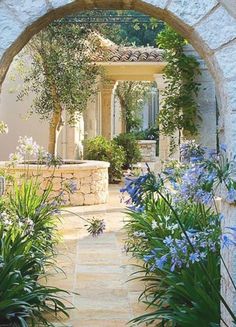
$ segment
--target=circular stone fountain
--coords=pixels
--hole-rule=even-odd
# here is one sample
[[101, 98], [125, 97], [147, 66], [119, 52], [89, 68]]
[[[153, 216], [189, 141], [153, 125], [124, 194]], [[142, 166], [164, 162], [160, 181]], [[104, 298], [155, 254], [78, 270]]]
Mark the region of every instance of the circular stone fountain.
[[38, 176], [42, 191], [46, 186], [48, 181], [52, 175], [54, 176], [53, 181], [52, 195], [56, 196], [68, 187], [68, 185], [73, 185], [74, 191], [73, 193], [69, 194], [69, 192], [64, 192], [63, 199], [65, 199], [65, 205], [78, 206], [100, 204], [106, 203], [108, 199], [108, 169], [110, 164], [108, 162], [96, 161], [65, 160], [59, 167], [49, 167], [45, 165], [27, 164], [19, 164], [14, 167], [6, 168], [6, 163], [1, 163], [1, 168], [5, 167], [8, 174], [13, 175], [16, 179], [20, 180], [27, 169], [29, 175]]

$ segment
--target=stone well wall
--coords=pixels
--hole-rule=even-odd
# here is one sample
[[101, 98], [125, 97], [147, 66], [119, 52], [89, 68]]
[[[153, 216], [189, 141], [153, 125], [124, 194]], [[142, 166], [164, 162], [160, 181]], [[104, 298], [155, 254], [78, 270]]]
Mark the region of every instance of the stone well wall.
[[139, 140], [138, 142], [141, 153], [142, 158], [141, 161], [144, 162], [155, 162], [156, 160], [156, 141], [152, 140]]
[[[106, 203], [108, 199], [108, 171], [109, 163], [96, 161], [79, 161], [75, 164], [65, 164], [55, 169], [52, 167], [49, 168], [45, 166], [41, 167], [39, 171], [35, 165], [29, 165], [27, 169], [29, 175], [38, 176], [42, 190], [44, 190], [48, 185], [52, 175], [53, 175], [53, 185], [52, 196], [56, 196], [64, 190], [63, 196], [63, 200], [65, 200], [65, 205], [78, 206], [99, 204]], [[23, 165], [19, 165], [13, 168], [7, 168], [7, 173], [13, 176], [20, 181], [26, 172], [26, 167]], [[75, 188], [75, 192], [71, 193], [67, 190], [69, 185], [73, 185]]]

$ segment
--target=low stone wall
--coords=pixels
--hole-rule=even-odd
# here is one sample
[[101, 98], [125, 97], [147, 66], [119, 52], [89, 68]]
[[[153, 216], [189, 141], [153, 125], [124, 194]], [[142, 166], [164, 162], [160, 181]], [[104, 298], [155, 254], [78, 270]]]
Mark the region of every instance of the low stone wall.
[[139, 140], [138, 142], [140, 149], [142, 157], [142, 162], [155, 162], [156, 160], [156, 141], [154, 140]]
[[[53, 173], [53, 185], [52, 196], [56, 196], [64, 190], [70, 185], [73, 185], [75, 191], [72, 193], [64, 191], [63, 200], [65, 199], [65, 205], [78, 206], [99, 204], [106, 203], [108, 199], [108, 171], [109, 163], [97, 161], [77, 161], [76, 163], [70, 164], [64, 164], [57, 168], [42, 166], [38, 170], [36, 165], [27, 165], [27, 169], [30, 176], [38, 176], [42, 190], [46, 188]], [[20, 181], [21, 180], [26, 171], [26, 165], [18, 165], [13, 168], [7, 168], [7, 173], [13, 176]]]

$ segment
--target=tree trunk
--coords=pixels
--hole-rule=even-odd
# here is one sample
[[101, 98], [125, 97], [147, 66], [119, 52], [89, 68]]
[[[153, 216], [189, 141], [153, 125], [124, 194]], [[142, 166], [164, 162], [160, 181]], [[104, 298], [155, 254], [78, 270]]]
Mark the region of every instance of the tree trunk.
[[56, 156], [57, 154], [58, 136], [60, 132], [62, 127], [61, 118], [61, 113], [58, 113], [54, 111], [53, 114], [51, 121], [49, 125], [49, 134], [48, 147], [48, 151], [51, 155]]
[[58, 136], [60, 132], [63, 125], [63, 121], [62, 116], [63, 109], [60, 103], [60, 99], [58, 96], [57, 92], [57, 88], [52, 76], [49, 72], [48, 65], [44, 55], [43, 48], [38, 51], [40, 53], [44, 70], [45, 75], [49, 83], [51, 96], [53, 103], [53, 111], [51, 120], [49, 124], [49, 132], [48, 147], [48, 151], [53, 157], [57, 156], [57, 150]]
[[51, 155], [56, 156], [57, 154], [58, 136], [61, 130], [63, 125], [62, 114], [63, 109], [58, 99], [55, 85], [51, 85], [51, 94], [53, 101], [54, 105], [54, 109], [51, 120], [49, 124], [49, 134], [48, 147], [48, 151]]

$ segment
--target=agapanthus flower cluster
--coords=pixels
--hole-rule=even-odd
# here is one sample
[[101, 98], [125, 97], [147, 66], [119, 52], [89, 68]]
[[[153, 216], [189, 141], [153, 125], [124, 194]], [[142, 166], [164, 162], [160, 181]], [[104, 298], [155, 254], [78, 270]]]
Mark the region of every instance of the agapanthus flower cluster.
[[44, 149], [43, 147], [38, 145], [33, 139], [32, 137], [28, 137], [26, 136], [22, 137], [20, 136], [18, 141], [18, 145], [15, 153], [11, 153], [9, 156], [10, 165], [13, 166], [18, 165], [16, 164], [22, 163], [28, 160], [35, 160], [39, 162], [39, 163], [43, 163], [47, 162], [48, 153]]
[[220, 245], [220, 238], [217, 234], [215, 229], [208, 228], [207, 230], [201, 231], [190, 230], [186, 232], [188, 237], [188, 239], [183, 233], [180, 238], [176, 238], [171, 235], [164, 238], [163, 243], [159, 247], [152, 250], [151, 253], [144, 256], [144, 261], [151, 265], [151, 270], [169, 268], [171, 272], [186, 267], [190, 267], [190, 265], [201, 261], [206, 259], [208, 252], [216, 252]]
[[102, 218], [102, 220], [94, 217], [91, 219], [86, 221], [89, 223], [85, 226], [87, 226], [87, 231], [94, 237], [96, 237], [103, 233], [106, 227], [105, 222]]
[[34, 157], [36, 157], [38, 154], [39, 149], [39, 145], [34, 141], [32, 137], [23, 136], [25, 137], [20, 136], [18, 141], [17, 152], [25, 158]]
[[160, 220], [158, 216], [157, 217], [157, 221], [156, 219], [151, 222], [151, 227], [153, 231], [160, 229], [169, 231], [172, 234], [174, 234], [177, 229], [178, 231], [179, 227], [178, 223], [174, 222], [172, 217], [170, 215], [166, 215]]
[[12, 166], [14, 166], [22, 162], [23, 162], [24, 158], [20, 153], [16, 152], [15, 153], [11, 153], [9, 156], [9, 160]]
[[0, 225], [6, 230], [7, 230], [13, 226], [14, 226], [23, 230], [25, 235], [32, 234], [34, 230], [34, 223], [32, 219], [28, 217], [20, 217], [20, 218], [14, 215], [12, 215], [8, 212], [4, 210], [0, 214]]
[[71, 180], [66, 181], [63, 186], [64, 186], [65, 191], [69, 193], [70, 194], [74, 194], [77, 190], [78, 189], [77, 186], [77, 180], [75, 179], [76, 180], [71, 179]]
[[233, 245], [234, 246], [236, 246], [236, 227], [226, 227], [223, 234], [222, 235], [221, 240], [222, 244], [222, 248], [229, 247]]
[[126, 202], [130, 209], [138, 212], [142, 212], [144, 209], [142, 200], [143, 196], [143, 191], [142, 187], [144, 183], [148, 180], [149, 174], [144, 174], [146, 175], [142, 175], [135, 179], [126, 178], [125, 185], [125, 187], [120, 190], [121, 194], [126, 192], [129, 194], [129, 198]]
[[8, 226], [12, 225], [13, 221], [11, 216], [5, 211], [1, 211], [3, 212], [0, 212], [0, 222], [4, 227], [8, 227]]
[[206, 149], [204, 149], [201, 145], [197, 144], [194, 140], [189, 140], [191, 141], [187, 141], [181, 144], [180, 149], [181, 161], [185, 163], [196, 162], [202, 161], [203, 160]]
[[174, 185], [175, 189], [177, 192], [176, 196], [176, 200], [185, 201], [191, 200], [198, 203], [209, 204], [212, 202], [214, 195], [214, 191], [213, 187], [216, 177], [216, 173], [213, 171], [209, 172], [203, 165], [195, 164], [186, 169], [183, 174], [179, 182], [175, 182]]
[[32, 219], [28, 217], [24, 218], [21, 218], [20, 220], [20, 224], [23, 229], [24, 229], [24, 233], [28, 235], [29, 235], [33, 234], [35, 225]]
[[236, 191], [235, 189], [230, 187], [227, 193], [227, 196], [226, 200], [230, 203], [232, 204], [236, 202]]

